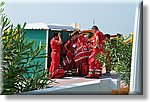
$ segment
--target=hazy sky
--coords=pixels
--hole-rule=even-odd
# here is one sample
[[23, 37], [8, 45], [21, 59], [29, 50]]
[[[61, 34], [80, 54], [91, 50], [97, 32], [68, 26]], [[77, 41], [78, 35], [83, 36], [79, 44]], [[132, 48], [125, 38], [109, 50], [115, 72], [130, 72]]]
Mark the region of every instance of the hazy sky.
[[107, 0], [105, 0], [109, 2], [101, 2], [90, 0], [86, 1], [88, 2], [79, 2], [79, 0], [72, 2], [65, 1], [63, 2], [59, 2], [56, 0], [57, 2], [53, 2], [46, 0], [39, 0], [30, 2], [27, 0], [20, 0], [21, 2], [13, 0], [15, 2], [9, 2], [8, 0], [5, 4], [5, 12], [14, 24], [26, 22], [29, 23], [37, 23], [42, 22], [48, 24], [54, 23], [63, 24], [70, 24], [74, 22], [78, 23], [81, 25], [81, 29], [88, 29], [92, 27], [93, 23], [92, 24], [93, 18], [95, 18], [95, 22], [99, 27], [102, 32], [107, 33], [121, 33], [126, 34], [130, 32], [133, 32], [134, 28], [134, 24], [135, 12], [137, 5], [137, 1], [139, 0], [129, 0], [133, 2], [114, 2], [110, 2]]

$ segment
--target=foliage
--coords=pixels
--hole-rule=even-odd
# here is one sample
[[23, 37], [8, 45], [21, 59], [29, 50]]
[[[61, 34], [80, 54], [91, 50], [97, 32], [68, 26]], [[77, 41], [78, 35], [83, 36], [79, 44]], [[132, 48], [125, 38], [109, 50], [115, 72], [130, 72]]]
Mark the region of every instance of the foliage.
[[125, 83], [129, 85], [130, 81], [130, 77], [131, 65], [132, 47], [132, 44], [130, 43], [126, 44], [123, 42], [123, 38], [113, 38], [115, 39], [108, 40], [104, 42], [104, 46], [105, 46], [104, 48], [105, 52], [104, 54], [100, 53], [96, 56], [97, 59], [104, 64], [110, 68], [113, 68], [116, 72], [121, 78]]
[[[41, 54], [40, 52], [45, 49], [45, 47], [41, 42], [38, 46], [36, 43], [36, 41], [29, 41], [29, 39], [24, 37], [26, 33], [24, 29], [24, 28], [26, 24], [25, 23], [22, 27], [19, 23], [15, 28], [12, 24], [11, 26], [9, 19], [5, 16], [7, 15], [1, 15], [1, 26], [2, 24], [1, 33], [2, 39], [3, 58], [2, 62], [3, 74], [3, 93], [1, 94], [15, 94], [27, 91], [39, 89], [43, 88], [51, 82], [53, 81], [48, 79], [48, 75], [46, 73], [45, 67], [43, 63], [43, 62], [38, 61], [42, 58], [46, 58], [46, 56]], [[4, 3], [1, 3], [1, 9], [4, 4]], [[4, 12], [0, 12], [1, 14]]]
[[111, 53], [112, 55], [111, 50], [111, 45], [110, 40], [107, 39], [107, 41], [105, 41], [104, 46], [104, 52], [100, 52], [96, 57], [99, 61], [100, 62], [104, 64], [102, 65], [110, 69], [111, 71], [112, 65], [113, 67], [112, 60]]

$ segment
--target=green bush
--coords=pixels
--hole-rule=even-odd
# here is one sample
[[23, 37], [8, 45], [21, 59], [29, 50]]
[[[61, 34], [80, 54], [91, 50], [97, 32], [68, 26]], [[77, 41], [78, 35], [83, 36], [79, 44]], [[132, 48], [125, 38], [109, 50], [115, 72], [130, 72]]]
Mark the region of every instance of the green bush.
[[[130, 77], [131, 65], [132, 49], [132, 44], [130, 43], [126, 44], [123, 42], [123, 38], [116, 38], [109, 40], [105, 41], [104, 46], [105, 54], [99, 53], [96, 57], [98, 60], [104, 64], [105, 64], [105, 66], [115, 70], [117, 74], [121, 77], [121, 81], [122, 80], [127, 84], [129, 85], [130, 81]], [[111, 60], [108, 60], [109, 59]]]
[[41, 55], [40, 52], [45, 49], [45, 46], [41, 43], [38, 45], [37, 46], [36, 41], [29, 41], [28, 38], [26, 38], [24, 37], [26, 33], [24, 29], [24, 28], [26, 24], [25, 23], [22, 27], [19, 23], [15, 28], [12, 24], [11, 25], [9, 19], [3, 14], [3, 10], [2, 6], [5, 4], [3, 3], [0, 4], [1, 12], [0, 10], [1, 16], [1, 23], [2, 27], [1, 28], [1, 37], [2, 45], [3, 53], [2, 51], [3, 56], [2, 57], [3, 79], [3, 90], [2, 94], [15, 94], [23, 92], [28, 91], [45, 88], [46, 86], [47, 85], [54, 81], [53, 80], [49, 80], [46, 71], [45, 67], [42, 62], [38, 61], [42, 58], [46, 58], [46, 56], [45, 55]]

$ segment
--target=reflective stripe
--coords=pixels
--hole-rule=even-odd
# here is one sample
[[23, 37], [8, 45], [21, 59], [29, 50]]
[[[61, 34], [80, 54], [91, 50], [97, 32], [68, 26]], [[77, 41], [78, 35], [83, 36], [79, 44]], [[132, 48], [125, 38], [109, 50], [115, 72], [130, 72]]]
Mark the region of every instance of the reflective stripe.
[[89, 69], [89, 71], [93, 71], [93, 69]]
[[65, 70], [64, 73], [67, 73], [67, 70]]
[[81, 48], [81, 46], [79, 50], [78, 48], [75, 52], [76, 54]]
[[66, 58], [68, 62], [69, 64], [70, 62], [70, 61], [66, 55]]
[[97, 74], [101, 74], [101, 72], [96, 72], [94, 73], [92, 72], [87, 73], [93, 75]]
[[93, 74], [93, 72], [89, 72], [88, 74]]
[[68, 72], [73, 72], [70, 70], [68, 70]]
[[75, 57], [73, 58], [75, 62], [76, 62], [85, 58], [88, 58], [89, 56], [89, 55], [88, 51], [85, 51], [81, 52], [75, 55]]
[[95, 71], [93, 72], [98, 72], [98, 73], [103, 71]]
[[80, 58], [75, 60], [75, 62], [76, 62], [84, 58], [88, 58], [90, 56], [83, 56], [85, 57], [80, 57]]
[[63, 61], [63, 64], [66, 65], [65, 61]]
[[83, 51], [75, 55], [78, 56], [79, 54], [88, 53], [88, 51], [87, 51]]
[[92, 54], [88, 57], [90, 58], [93, 57], [94, 54]]
[[95, 56], [95, 52], [92, 52], [90, 56], [88, 57], [90, 58]]
[[99, 72], [95, 72], [95, 74], [102, 74]]
[[96, 72], [101, 71], [103, 71], [99, 69], [95, 69], [95, 71], [98, 71]]

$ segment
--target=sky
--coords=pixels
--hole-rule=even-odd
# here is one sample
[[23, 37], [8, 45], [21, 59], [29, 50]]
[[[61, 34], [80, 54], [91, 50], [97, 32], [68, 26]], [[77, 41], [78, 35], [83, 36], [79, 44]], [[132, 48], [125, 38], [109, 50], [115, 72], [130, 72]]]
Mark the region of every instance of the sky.
[[[113, 34], [118, 33], [126, 34], [134, 31], [134, 25], [135, 13], [137, 5], [139, 0], [122, 0], [118, 1], [114, 0], [85, 0], [70, 0], [73, 2], [70, 2], [66, 0], [61, 1], [59, 0], [51, 1], [53, 0], [29, 0], [19, 0], [21, 1], [15, 0], [6, 0], [4, 8], [5, 8], [5, 12], [8, 17], [14, 24], [20, 23], [23, 24], [24, 22], [31, 23], [44, 23], [49, 24], [54, 23], [61, 24], [65, 24], [67, 25], [75, 22], [80, 24], [82, 30], [83, 29], [90, 29], [93, 25], [93, 19], [95, 19], [95, 24], [99, 27], [102, 32], [107, 33]], [[125, 2], [120, 2], [120, 1], [124, 1]]]

